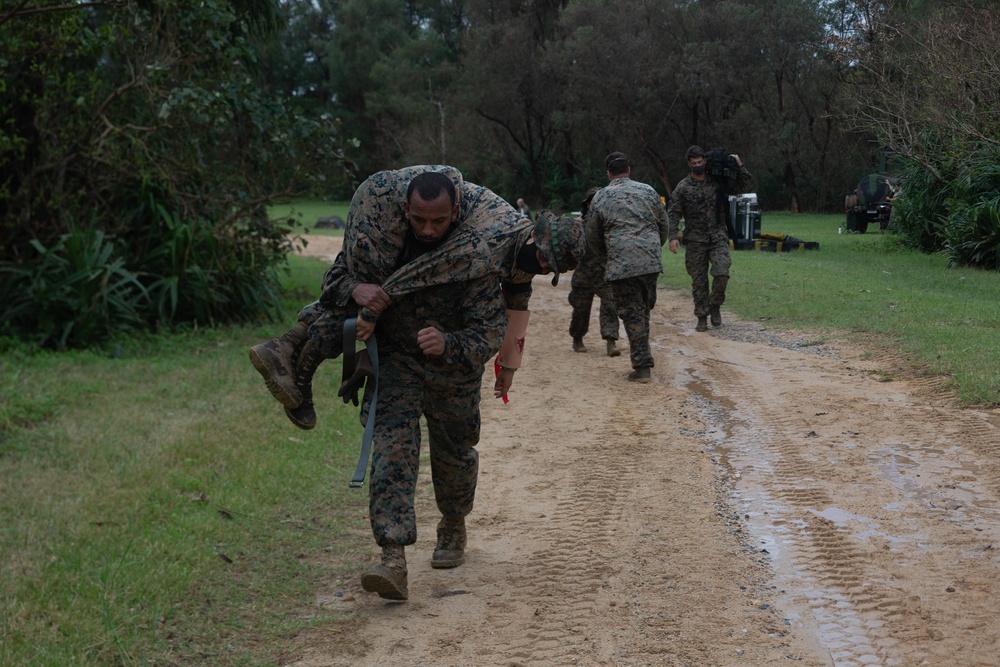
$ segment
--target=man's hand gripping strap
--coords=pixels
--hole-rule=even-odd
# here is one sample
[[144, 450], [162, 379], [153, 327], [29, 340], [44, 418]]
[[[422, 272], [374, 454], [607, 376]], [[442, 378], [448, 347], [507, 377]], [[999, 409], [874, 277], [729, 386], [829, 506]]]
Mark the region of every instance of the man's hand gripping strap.
[[370, 363], [370, 368], [363, 362], [359, 364], [356, 352], [356, 317], [345, 320], [343, 331], [343, 369], [341, 389], [338, 393], [346, 402], [353, 400], [357, 406], [356, 394], [359, 388], [358, 377], [373, 382], [372, 394], [356, 470], [349, 484], [350, 488], [362, 488], [366, 476], [372, 443], [378, 395], [378, 383], [379, 365], [377, 341], [374, 334], [367, 340], [367, 356]]

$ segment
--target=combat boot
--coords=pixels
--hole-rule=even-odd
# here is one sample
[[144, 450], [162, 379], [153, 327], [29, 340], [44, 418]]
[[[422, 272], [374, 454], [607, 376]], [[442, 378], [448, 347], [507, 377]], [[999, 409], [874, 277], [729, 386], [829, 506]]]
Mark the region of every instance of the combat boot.
[[644, 383], [648, 383], [651, 379], [650, 368], [646, 367], [638, 368], [629, 373], [627, 377], [629, 381]]
[[699, 316], [697, 322], [697, 326], [696, 324], [695, 330], [699, 332], [704, 332], [708, 330], [707, 317], [703, 316]]
[[573, 337], [573, 344], [572, 349], [576, 352], [584, 353], [588, 351], [583, 341], [583, 337]]
[[721, 314], [720, 310], [720, 306], [716, 305], [710, 305], [710, 320], [713, 327], [717, 327], [721, 326], [722, 322]]
[[299, 350], [307, 338], [308, 324], [299, 321], [295, 326], [283, 335], [252, 347], [249, 351], [249, 357], [255, 369], [261, 374], [270, 393], [287, 408], [296, 408], [301, 402], [302, 398], [294, 378], [295, 368]]
[[617, 357], [621, 355], [621, 351], [616, 347], [616, 341], [612, 339], [607, 339], [607, 356], [612, 357]]
[[364, 591], [377, 593], [382, 598], [392, 600], [408, 600], [408, 584], [404, 545], [387, 545], [382, 548], [383, 552], [380, 563], [367, 569], [361, 576], [361, 584]]
[[304, 430], [309, 430], [315, 427], [317, 419], [313, 401], [312, 388], [312, 378], [318, 366], [325, 358], [320, 352], [320, 344], [313, 340], [308, 340], [302, 348], [295, 366], [294, 380], [301, 397], [300, 403], [295, 407], [285, 409], [286, 416], [298, 427]]
[[433, 553], [431, 563], [432, 568], [451, 568], [459, 566], [464, 563], [464, 551], [467, 539], [464, 517], [452, 518], [443, 517], [440, 521], [437, 528], [437, 540], [436, 547]]

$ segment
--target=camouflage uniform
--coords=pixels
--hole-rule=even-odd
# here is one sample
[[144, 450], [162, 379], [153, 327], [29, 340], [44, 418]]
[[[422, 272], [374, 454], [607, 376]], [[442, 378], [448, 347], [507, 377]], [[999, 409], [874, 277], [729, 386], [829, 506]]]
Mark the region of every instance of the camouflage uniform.
[[[361, 283], [379, 284], [393, 300], [426, 287], [491, 275], [518, 286], [518, 297], [508, 305], [513, 309], [526, 309], [531, 292], [530, 283], [533, 276], [513, 269], [517, 251], [529, 237], [534, 225], [521, 217], [512, 206], [487, 188], [463, 181], [459, 171], [447, 166], [418, 166], [372, 174], [357, 190], [350, 205], [344, 240], [344, 248], [324, 275], [320, 300], [303, 308], [297, 319], [310, 325], [308, 338], [321, 343], [324, 356], [333, 359], [341, 353], [343, 320], [356, 314], [373, 322], [377, 318], [365, 309], [358, 310], [352, 299], [353, 290]], [[409, 230], [403, 207], [408, 186], [413, 177], [426, 171], [442, 171], [455, 182], [458, 194], [459, 214], [450, 234], [440, 246], [398, 268], [400, 253]]]
[[590, 213], [594, 218], [594, 225], [585, 227], [588, 247], [593, 247], [598, 256], [606, 262], [604, 278], [611, 288], [618, 315], [622, 319], [629, 343], [631, 364], [634, 369], [647, 369], [655, 366], [649, 345], [649, 315], [656, 302], [656, 285], [658, 274], [662, 272], [662, 247], [667, 238], [668, 226], [665, 209], [659, 196], [652, 187], [625, 177], [617, 177], [596, 193], [591, 204]]
[[[619, 324], [616, 306], [611, 293], [611, 288], [604, 281], [605, 266], [603, 259], [589, 244], [571, 278], [571, 287], [568, 300], [573, 309], [569, 329], [570, 336], [574, 338], [582, 338], [588, 333], [591, 314], [592, 303], [595, 295], [600, 298], [599, 318], [601, 338], [608, 341], [617, 341], [619, 334]], [[584, 219], [585, 235], [588, 227], [595, 225], [594, 217], [588, 214]]]
[[[380, 546], [414, 544], [417, 535], [413, 502], [419, 462], [421, 414], [427, 419], [432, 479], [438, 508], [446, 519], [464, 518], [472, 509], [478, 473], [478, 454], [475, 448], [480, 436], [480, 386], [485, 364], [500, 347], [507, 319], [495, 276], [481, 278], [433, 286], [395, 298], [391, 307], [380, 315], [376, 328], [380, 352], [380, 400], [374, 431], [370, 489], [370, 520], [375, 540]], [[424, 356], [416, 342], [417, 330], [432, 325], [445, 332], [446, 348], [442, 356]]]
[[[690, 175], [679, 182], [671, 195], [668, 213], [671, 240], [678, 238], [681, 217], [684, 221], [683, 242], [685, 249], [685, 264], [687, 272], [692, 277], [692, 290], [695, 317], [703, 318], [708, 316], [712, 306], [720, 306], [724, 304], [731, 263], [728, 231], [726, 221], [728, 201], [720, 213], [718, 205], [721, 185], [708, 176], [702, 180], [694, 179]], [[744, 192], [751, 182], [751, 176], [745, 167], [741, 167], [736, 178], [735, 193]], [[713, 277], [710, 293], [709, 286], [709, 272]]]

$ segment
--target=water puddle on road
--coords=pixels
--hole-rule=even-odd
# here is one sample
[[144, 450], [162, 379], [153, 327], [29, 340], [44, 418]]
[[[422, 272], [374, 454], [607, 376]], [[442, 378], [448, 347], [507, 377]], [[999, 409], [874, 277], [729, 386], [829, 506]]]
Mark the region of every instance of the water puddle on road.
[[[775, 574], [775, 584], [782, 594], [781, 607], [788, 623], [816, 641], [837, 667], [872, 665], [894, 666], [912, 664], [913, 652], [899, 644], [887, 627], [906, 604], [900, 591], [872, 577], [869, 567], [873, 548], [888, 553], [898, 562], [906, 562], [921, 551], [940, 548], [924, 533], [929, 521], [945, 521], [967, 530], [985, 531], [984, 541], [1000, 542], [1000, 535], [990, 535], [1000, 523], [1000, 507], [970, 481], [983, 478], [975, 461], [961, 460], [956, 448], [940, 446], [915, 446], [902, 442], [888, 442], [868, 454], [864, 468], [894, 489], [895, 502], [872, 509], [879, 519], [839, 507], [835, 488], [815, 478], [823, 468], [813, 463], [814, 453], [802, 453], [801, 435], [790, 436], [788, 429], [751, 414], [743, 414], [734, 402], [715, 395], [692, 371], [684, 384], [705, 425], [706, 449], [729, 488], [731, 505], [739, 514], [749, 536], [747, 547], [766, 554]], [[843, 445], [858, 448], [858, 442]]]

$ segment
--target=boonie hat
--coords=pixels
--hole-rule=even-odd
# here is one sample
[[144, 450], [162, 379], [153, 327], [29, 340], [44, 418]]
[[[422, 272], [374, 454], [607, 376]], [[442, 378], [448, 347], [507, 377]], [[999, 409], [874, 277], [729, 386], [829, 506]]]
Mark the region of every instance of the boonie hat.
[[551, 210], [542, 210], [537, 213], [534, 229], [534, 239], [547, 263], [552, 267], [553, 274], [552, 285], [558, 285], [559, 274], [576, 268], [585, 248], [584, 228], [581, 220], [568, 216], [556, 216]]

